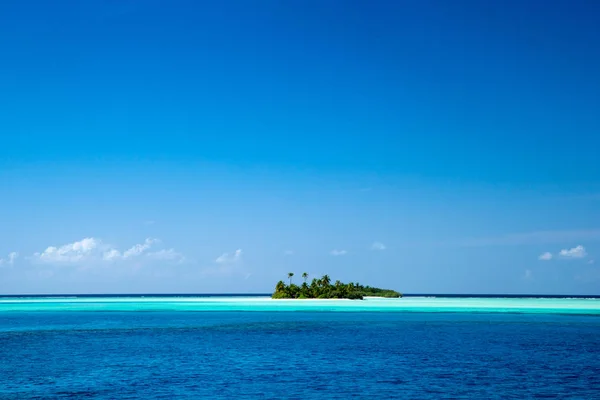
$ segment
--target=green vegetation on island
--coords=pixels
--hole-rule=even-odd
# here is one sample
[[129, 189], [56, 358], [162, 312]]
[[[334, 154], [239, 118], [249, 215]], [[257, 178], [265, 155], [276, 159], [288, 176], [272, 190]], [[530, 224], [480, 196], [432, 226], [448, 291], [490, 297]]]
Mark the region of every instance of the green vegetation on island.
[[366, 296], [374, 296], [390, 298], [397, 298], [402, 297], [402, 294], [393, 290], [376, 288], [351, 282], [347, 284], [340, 282], [339, 280], [332, 284], [329, 276], [325, 275], [319, 279], [314, 278], [310, 284], [307, 283], [308, 275], [305, 271], [302, 275], [304, 282], [299, 286], [293, 283], [292, 284], [293, 272], [288, 273], [289, 285], [286, 285], [283, 281], [279, 281], [272, 296], [273, 299], [353, 299], [361, 300]]

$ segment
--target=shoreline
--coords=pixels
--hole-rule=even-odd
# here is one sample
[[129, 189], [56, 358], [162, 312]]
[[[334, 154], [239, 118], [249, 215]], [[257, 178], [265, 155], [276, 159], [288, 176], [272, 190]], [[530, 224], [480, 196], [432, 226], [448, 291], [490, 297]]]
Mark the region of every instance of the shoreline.
[[344, 298], [340, 299], [336, 298], [306, 298], [302, 299], [298, 298], [286, 298], [278, 299], [270, 298], [269, 296], [269, 300], [274, 301], [280, 301], [284, 302], [289, 301], [303, 301], [301, 302], [308, 301], [356, 301], [350, 299]]

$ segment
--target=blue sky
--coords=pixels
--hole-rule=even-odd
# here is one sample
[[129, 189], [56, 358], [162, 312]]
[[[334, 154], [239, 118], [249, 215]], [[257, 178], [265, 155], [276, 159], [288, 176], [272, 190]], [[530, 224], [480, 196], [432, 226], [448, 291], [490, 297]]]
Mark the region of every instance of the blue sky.
[[599, 4], [591, 1], [509, 1], [500, 3], [473, 1], [236, 1], [214, 2], [176, 1], [23, 1], [0, 3], [0, 293], [247, 292], [268, 292], [289, 270], [388, 287], [406, 292], [600, 294], [600, 55]]

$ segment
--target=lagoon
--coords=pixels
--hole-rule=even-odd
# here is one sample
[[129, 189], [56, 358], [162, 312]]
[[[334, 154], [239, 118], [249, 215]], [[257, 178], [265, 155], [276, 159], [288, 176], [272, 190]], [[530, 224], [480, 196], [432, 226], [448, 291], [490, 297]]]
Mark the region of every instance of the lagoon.
[[292, 311], [369, 312], [445, 312], [528, 313], [567, 314], [585, 314], [600, 315], [600, 298], [490, 297], [446, 297], [432, 296], [406, 297], [397, 299], [369, 298], [364, 300], [310, 299], [303, 300], [291, 299], [276, 300], [261, 295], [247, 296], [208, 295], [196, 296], [158, 295], [132, 296], [104, 296], [0, 297], [0, 312], [75, 311], [251, 311], [273, 312]]

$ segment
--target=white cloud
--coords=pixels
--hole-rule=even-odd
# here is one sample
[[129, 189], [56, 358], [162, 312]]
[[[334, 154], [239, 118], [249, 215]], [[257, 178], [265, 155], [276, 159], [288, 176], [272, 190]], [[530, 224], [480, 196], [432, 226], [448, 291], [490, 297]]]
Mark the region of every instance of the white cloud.
[[35, 253], [34, 256], [42, 262], [57, 263], [72, 263], [82, 261], [93, 255], [94, 250], [98, 248], [101, 243], [98, 239], [92, 237], [57, 247], [51, 246], [41, 253]]
[[560, 257], [571, 258], [584, 258], [587, 254], [584, 247], [580, 245], [570, 249], [564, 249], [559, 252]]
[[185, 261], [185, 257], [181, 253], [177, 252], [172, 248], [168, 249], [162, 249], [155, 252], [150, 252], [146, 254], [150, 258], [158, 260], [168, 260], [181, 262]]
[[243, 253], [241, 249], [237, 249], [234, 253], [225, 253], [215, 259], [214, 264], [202, 269], [201, 272], [203, 275], [218, 276], [246, 276], [249, 272], [244, 267], [242, 260], [242, 255]]
[[75, 242], [58, 247], [50, 246], [44, 251], [33, 255], [34, 260], [46, 263], [56, 263], [63, 264], [67, 263], [96, 262], [115, 262], [128, 260], [146, 255], [150, 258], [156, 260], [183, 260], [184, 256], [172, 249], [160, 249], [153, 252], [148, 251], [160, 242], [158, 239], [148, 238], [141, 244], [137, 244], [122, 252], [112, 246], [103, 243], [101, 239], [91, 237]]
[[10, 252], [8, 256], [8, 262], [11, 266], [13, 264], [16, 258], [18, 258], [19, 254], [16, 252]]
[[8, 258], [6, 259], [1, 259], [0, 257], [0, 265], [4, 265], [5, 264], [9, 265], [13, 265], [15, 260], [18, 258], [19, 254], [20, 253], [14, 252], [12, 252], [8, 254]]
[[588, 264], [594, 264], [595, 262], [595, 260], [591, 259], [588, 261]]
[[345, 250], [339, 250], [335, 249], [331, 251], [330, 254], [334, 256], [342, 256], [347, 254], [347, 251]]
[[121, 258], [121, 254], [118, 250], [114, 249], [111, 249], [104, 252], [103, 256], [103, 260], [108, 261], [113, 261]]
[[123, 258], [127, 258], [134, 257], [140, 255], [152, 247], [152, 245], [158, 242], [158, 240], [150, 238], [147, 238], [143, 244], [137, 244], [132, 247], [124, 252], [123, 254]]
[[371, 247], [371, 250], [376, 250], [381, 251], [386, 249], [386, 247], [383, 243], [379, 242], [374, 242]]
[[225, 253], [218, 257], [215, 261], [216, 262], [222, 264], [234, 263], [240, 260], [242, 255], [242, 251], [241, 249], [237, 249], [233, 254]]
[[151, 249], [153, 245], [160, 242], [158, 239], [148, 238], [141, 244], [137, 244], [122, 253], [118, 250], [114, 248], [110, 248], [103, 252], [102, 259], [106, 261], [113, 261], [129, 259], [135, 257], [139, 256]]
[[289, 256], [293, 255], [296, 253], [292, 250], [285, 250], [284, 253], [284, 255]]
[[539, 260], [546, 261], [550, 260], [554, 257], [553, 256], [550, 252], [546, 252], [542, 254], [538, 257]]
[[530, 269], [526, 269], [524, 274], [523, 279], [528, 280], [534, 279], [533, 278], [533, 273]]

